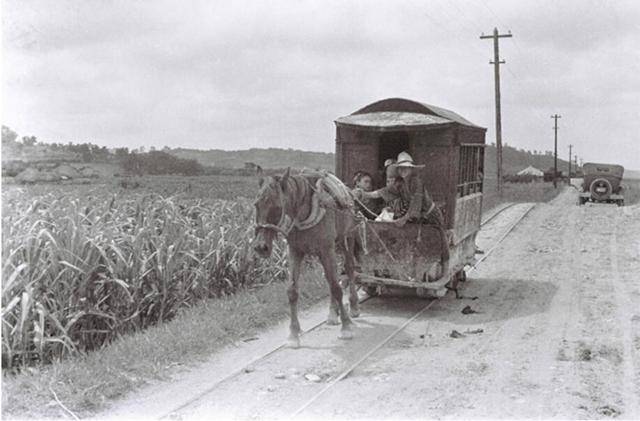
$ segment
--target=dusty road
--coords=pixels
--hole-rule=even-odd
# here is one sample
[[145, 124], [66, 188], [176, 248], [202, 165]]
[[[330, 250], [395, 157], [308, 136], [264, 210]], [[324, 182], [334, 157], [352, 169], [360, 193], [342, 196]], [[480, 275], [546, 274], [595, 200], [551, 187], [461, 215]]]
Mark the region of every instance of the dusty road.
[[[337, 341], [338, 327], [323, 326], [304, 337], [302, 349], [279, 351], [211, 390], [212, 384], [285, 338], [284, 325], [265, 333], [257, 342], [216, 354], [211, 362], [166, 384], [154, 386], [115, 406], [101, 417], [162, 417], [173, 419], [209, 419], [215, 416], [244, 419], [283, 418], [298, 412], [299, 418], [422, 418], [640, 418], [640, 206], [576, 205], [576, 191], [570, 188], [550, 204], [539, 204], [470, 276], [459, 300], [450, 294], [430, 305], [428, 310], [342, 380], [327, 388], [333, 379], [430, 302], [424, 300], [400, 298], [377, 298], [365, 303], [354, 341]], [[496, 223], [484, 233], [479, 245], [486, 248], [508, 223], [496, 219]], [[303, 328], [325, 317], [324, 307], [304, 316]], [[462, 314], [463, 307], [470, 306], [476, 313]], [[321, 395], [301, 411], [320, 391]], [[452, 330], [462, 334], [452, 338]]]

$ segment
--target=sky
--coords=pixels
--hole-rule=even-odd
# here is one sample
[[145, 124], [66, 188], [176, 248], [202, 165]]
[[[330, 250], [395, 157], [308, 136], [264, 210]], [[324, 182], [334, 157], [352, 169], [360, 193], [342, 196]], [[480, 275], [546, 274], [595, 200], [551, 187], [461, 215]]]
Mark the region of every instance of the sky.
[[372, 102], [389, 97], [402, 97], [451, 109], [476, 124], [487, 128], [487, 143], [495, 142], [493, 42], [478, 38], [497, 27], [502, 34], [511, 31], [513, 37], [500, 39], [502, 107], [503, 143], [528, 150], [553, 150], [553, 114], [559, 114], [558, 155], [568, 157], [568, 144], [583, 161], [620, 163], [628, 168], [640, 168], [640, 2], [615, 0], [509, 1], [488, 0], [366, 1], [333, 1], [107, 0], [47, 1], [13, 0], [2, 2], [2, 123], [22, 135], [34, 135], [44, 142], [91, 142], [110, 147], [179, 147], [235, 150], [256, 147], [277, 147], [329, 152], [334, 150], [335, 128], [333, 121]]

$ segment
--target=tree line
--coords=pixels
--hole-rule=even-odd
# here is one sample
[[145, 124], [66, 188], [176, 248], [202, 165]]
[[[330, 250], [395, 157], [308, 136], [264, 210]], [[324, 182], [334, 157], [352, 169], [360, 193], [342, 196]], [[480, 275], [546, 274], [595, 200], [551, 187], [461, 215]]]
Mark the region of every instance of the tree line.
[[111, 149], [87, 142], [81, 143], [38, 143], [36, 136], [23, 136], [20, 140], [18, 134], [9, 127], [2, 125], [2, 146], [5, 151], [10, 150], [26, 153], [36, 151], [45, 156], [49, 152], [52, 156], [67, 155], [69, 161], [80, 161], [84, 163], [118, 163], [125, 172], [138, 175], [148, 174], [153, 175], [169, 174], [192, 175], [199, 175], [205, 173], [205, 167], [196, 160], [179, 158], [169, 153], [171, 149], [166, 147], [159, 151], [152, 147], [146, 152], [144, 147], [131, 150], [125, 147]]

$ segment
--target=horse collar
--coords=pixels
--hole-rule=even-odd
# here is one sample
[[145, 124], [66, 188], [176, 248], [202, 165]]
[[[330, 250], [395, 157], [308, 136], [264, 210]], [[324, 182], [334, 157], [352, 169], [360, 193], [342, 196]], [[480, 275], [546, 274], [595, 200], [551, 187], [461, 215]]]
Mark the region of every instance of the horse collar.
[[297, 217], [292, 218], [286, 213], [284, 193], [279, 183], [277, 184], [277, 188], [281, 209], [281, 214], [279, 222], [276, 225], [272, 224], [257, 224], [258, 228], [270, 229], [280, 233], [282, 233], [286, 238], [294, 227], [299, 231], [303, 231], [311, 228], [317, 225], [322, 220], [326, 213], [326, 209], [320, 205], [319, 192], [322, 187], [322, 181], [321, 179], [317, 181], [316, 189], [312, 188], [311, 209], [309, 215], [303, 221], [299, 221]]

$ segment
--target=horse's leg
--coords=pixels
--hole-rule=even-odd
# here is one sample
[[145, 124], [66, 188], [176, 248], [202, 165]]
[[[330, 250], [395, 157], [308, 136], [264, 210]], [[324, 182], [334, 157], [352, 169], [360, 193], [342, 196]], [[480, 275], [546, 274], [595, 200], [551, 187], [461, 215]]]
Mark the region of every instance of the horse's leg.
[[290, 284], [287, 291], [290, 309], [290, 333], [287, 343], [289, 347], [296, 348], [300, 347], [300, 340], [299, 338], [301, 330], [298, 318], [297, 308], [299, 293], [299, 283], [298, 285], [302, 262], [304, 255], [294, 250], [293, 247], [289, 247], [290, 277]]
[[359, 309], [359, 305], [355, 281], [355, 267], [356, 259], [355, 255], [356, 251], [355, 248], [356, 246], [354, 237], [347, 239], [347, 246], [345, 252], [345, 263], [349, 286], [349, 292], [350, 314], [351, 317], [359, 317], [360, 313]]
[[[329, 325], [336, 325], [340, 324], [340, 315], [339, 304], [337, 300], [336, 302], [335, 296], [331, 287], [331, 283], [329, 275], [327, 273], [327, 267], [326, 267], [322, 256], [320, 256], [320, 260], [323, 267], [325, 273], [325, 277], [329, 285], [330, 289], [330, 299], [329, 312], [326, 323]], [[338, 284], [342, 289], [342, 287], [338, 279]], [[337, 262], [335, 265], [337, 271]], [[334, 262], [335, 260], [335, 252], [334, 254]], [[342, 296], [342, 290], [341, 293]]]
[[[326, 279], [329, 284], [331, 294], [332, 306], [336, 306], [341, 319], [342, 325], [341, 332], [339, 336], [340, 339], [351, 339], [353, 335], [351, 327], [352, 322], [342, 303], [342, 289], [338, 280], [335, 247], [330, 247], [320, 254], [320, 261], [324, 270]], [[331, 319], [333, 312], [332, 308], [330, 308], [330, 312], [329, 319]]]

